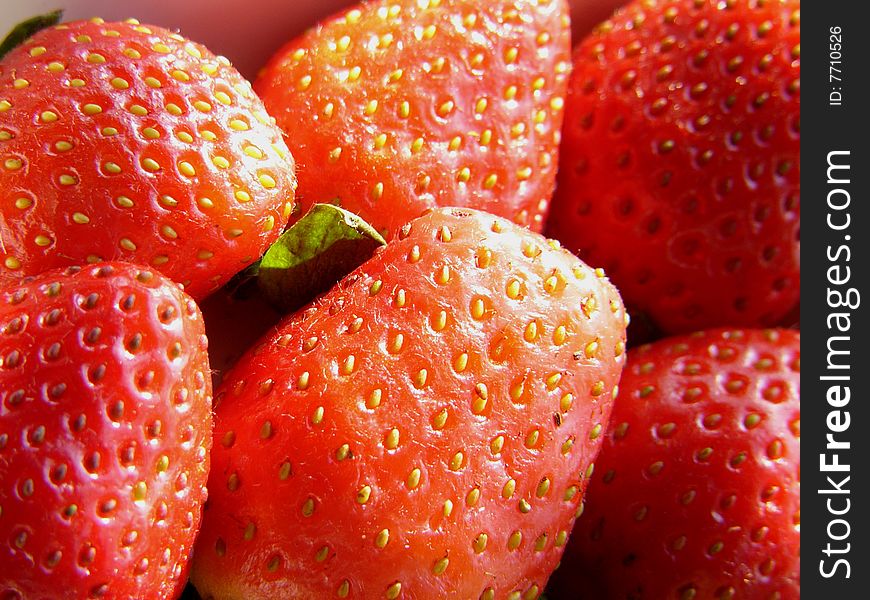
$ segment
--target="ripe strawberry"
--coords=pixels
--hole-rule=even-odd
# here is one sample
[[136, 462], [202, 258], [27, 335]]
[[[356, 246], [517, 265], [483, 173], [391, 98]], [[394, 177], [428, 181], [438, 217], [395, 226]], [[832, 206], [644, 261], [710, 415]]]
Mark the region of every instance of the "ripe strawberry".
[[602, 25], [577, 48], [567, 102], [559, 179], [548, 232], [585, 260], [605, 266], [630, 308], [646, 312], [665, 332], [682, 332], [720, 325], [775, 325], [798, 302], [800, 282], [799, 258], [800, 36], [799, 0], [647, 0], [634, 2]]
[[502, 598], [514, 593], [536, 598], [561, 555], [607, 420], [624, 355], [624, 310], [616, 290], [603, 277], [562, 249], [502, 218], [469, 209], [437, 209], [407, 225], [393, 241], [308, 308], [292, 316], [235, 366], [218, 389], [211, 493], [192, 568], [192, 580], [204, 598], [431, 597]]
[[257, 79], [255, 88], [288, 136], [287, 142], [299, 163], [299, 202], [304, 208], [318, 202], [332, 202], [360, 215], [388, 238], [430, 206], [459, 205], [485, 210], [540, 230], [554, 185], [563, 103], [570, 66], [570, 29], [566, 0], [381, 0], [362, 4], [327, 21], [279, 50]]
[[172, 32], [133, 21], [110, 23], [97, 20], [59, 25], [39, 32], [0, 61], [0, 265], [0, 281], [7, 282], [51, 268], [100, 260], [120, 260], [151, 265], [185, 287], [197, 299], [209, 294], [259, 255], [280, 233], [292, 208], [295, 183], [293, 161], [280, 135], [246, 81], [222, 58]]
[[585, 510], [576, 525], [560, 568], [553, 577], [548, 594], [557, 599], [604, 598], [670, 600], [694, 598], [784, 600], [800, 598], [800, 333], [790, 330], [714, 331], [668, 339], [630, 351], [609, 427], [587, 495]]
[[24, 280], [0, 293], [0, 537], [0, 598], [175, 598], [182, 588], [193, 543], [199, 527], [211, 446], [211, 391], [203, 323], [197, 306], [179, 287], [162, 276], [125, 263], [104, 263], [79, 270], [52, 271]]

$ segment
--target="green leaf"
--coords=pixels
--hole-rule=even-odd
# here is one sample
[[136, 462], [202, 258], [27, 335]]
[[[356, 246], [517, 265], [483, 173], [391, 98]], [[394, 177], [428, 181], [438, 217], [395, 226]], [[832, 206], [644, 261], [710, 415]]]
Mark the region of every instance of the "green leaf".
[[0, 60], [10, 51], [28, 39], [41, 30], [55, 25], [59, 23], [63, 14], [63, 10], [54, 10], [56, 11], [33, 17], [20, 23], [13, 28], [0, 45]]
[[259, 263], [258, 284], [265, 297], [279, 309], [288, 312], [294, 311], [329, 289], [343, 277], [371, 257], [377, 248], [387, 243], [377, 231], [355, 214], [330, 204], [315, 204], [306, 215], [285, 232], [268, 250]]

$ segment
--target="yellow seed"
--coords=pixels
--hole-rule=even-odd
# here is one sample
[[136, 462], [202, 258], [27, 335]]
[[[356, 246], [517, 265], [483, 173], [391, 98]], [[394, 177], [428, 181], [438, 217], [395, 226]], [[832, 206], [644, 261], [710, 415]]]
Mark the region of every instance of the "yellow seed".
[[443, 505], [442, 512], [445, 517], [449, 517], [452, 513], [453, 507], [453, 503], [450, 499], [446, 500], [445, 501]]
[[372, 492], [372, 488], [367, 485], [363, 485], [357, 493], [356, 498], [357, 503], [361, 504], [365, 504], [369, 501]]
[[197, 199], [197, 203], [201, 208], [205, 209], [209, 209], [214, 207], [214, 202], [210, 199], [206, 197], [202, 197]]
[[119, 133], [117, 129], [113, 127], [106, 127], [101, 130], [101, 133], [105, 136], [110, 137], [118, 134]]
[[315, 504], [313, 498], [308, 498], [303, 504], [301, 511], [304, 517], [310, 517], [314, 513], [315, 509]]
[[141, 162], [142, 167], [147, 171], [151, 172], [155, 172], [160, 170], [160, 165], [154, 159], [148, 158], [144, 158]]
[[154, 77], [149, 76], [144, 79], [145, 84], [149, 87], [156, 89], [162, 87], [161, 81]]
[[68, 174], [64, 174], [59, 177], [59, 183], [64, 186], [69, 186], [76, 185], [78, 182], [77, 178]]
[[385, 436], [384, 446], [388, 449], [393, 450], [398, 447], [400, 439], [400, 434], [398, 429], [394, 428]]
[[353, 373], [355, 364], [355, 356], [351, 354], [352, 355], [348, 355], [342, 364], [341, 369], [341, 373], [344, 375], [349, 375]]
[[437, 110], [437, 113], [440, 117], [445, 118], [450, 115], [454, 108], [455, 104], [452, 100], [448, 100], [440, 105]]
[[122, 238], [119, 243], [121, 248], [130, 251], [135, 251], [137, 248], [136, 244], [127, 238]]
[[186, 176], [191, 177], [196, 176], [196, 171], [191, 163], [184, 161], [178, 162], [178, 168], [181, 173]]
[[160, 204], [168, 208], [172, 208], [176, 207], [178, 203], [176, 199], [171, 196], [167, 195], [161, 195], [158, 200]]
[[517, 86], [511, 85], [506, 88], [504, 94], [504, 98], [509, 101], [515, 99], [517, 94], [518, 90]]
[[485, 98], [481, 98], [477, 100], [475, 107], [475, 113], [481, 114], [485, 111], [488, 105], [488, 100]]
[[8, 170], [18, 170], [22, 168], [23, 164], [22, 160], [15, 158], [11, 158], [4, 161], [4, 167]]
[[349, 592], [349, 581], [344, 579], [337, 589], [336, 593], [339, 598], [344, 598], [348, 596]]
[[270, 231], [274, 229], [275, 221], [274, 217], [270, 215], [265, 218], [262, 228], [263, 231]]
[[448, 416], [448, 412], [446, 408], [444, 408], [434, 415], [432, 420], [433, 428], [437, 430], [441, 430], [445, 426]]
[[428, 375], [428, 371], [424, 368], [419, 370], [414, 377], [414, 384], [418, 389], [422, 389], [426, 384]]
[[4, 263], [6, 267], [12, 270], [20, 269], [21, 263], [17, 258], [9, 256], [5, 259]]
[[522, 532], [518, 530], [514, 530], [511, 534], [508, 541], [508, 549], [512, 551], [517, 549], [520, 545], [522, 541]]
[[212, 159], [213, 164], [217, 167], [223, 169], [229, 168], [230, 164], [227, 158], [221, 156], [217, 156]]
[[262, 173], [258, 175], [258, 179], [260, 183], [264, 188], [268, 189], [272, 189], [276, 187], [277, 183], [274, 178], [270, 175], [266, 173]]
[[164, 54], [169, 53], [171, 52], [170, 48], [164, 44], [162, 43], [155, 43], [152, 47], [152, 49], [156, 52]]
[[165, 107], [167, 111], [171, 114], [175, 116], [179, 116], [183, 113], [182, 109], [177, 105], [173, 103], [167, 103]]
[[532, 449], [537, 445], [539, 439], [540, 433], [538, 429], [534, 429], [527, 435], [524, 441], [524, 444], [527, 448]]
[[45, 47], [41, 46], [36, 46], [38, 47], [33, 47], [29, 52], [30, 56], [32, 57], [36, 57], [40, 56], [46, 52], [47, 51]]
[[145, 116], [148, 114], [148, 110], [143, 106], [136, 104], [130, 106], [129, 112], [137, 116]]
[[471, 173], [469, 167], [463, 167], [459, 172], [457, 178], [458, 182], [467, 183], [470, 179]]
[[370, 100], [366, 105], [364, 110], [364, 114], [368, 116], [374, 115], [378, 108], [378, 100]]
[[449, 283], [451, 274], [450, 271], [449, 266], [443, 265], [435, 274], [435, 278], [436, 282], [442, 285]]
[[[194, 108], [201, 112], [209, 112], [212, 110], [212, 106], [210, 103], [200, 100], [193, 102]], [[238, 121], [236, 121], [231, 122], [231, 127], [232, 125]]]
[[201, 260], [207, 260], [211, 259], [214, 255], [214, 253], [210, 251], [206, 250], [200, 250], [197, 255], [197, 258]]
[[220, 102], [225, 105], [231, 105], [232, 101], [231, 97], [225, 92], [219, 91], [214, 94], [216, 99]]
[[172, 239], [176, 239], [178, 236], [177, 232], [169, 225], [163, 225], [161, 228], [161, 233], [168, 238]]
[[503, 450], [505, 440], [504, 436], [500, 435], [492, 439], [490, 443], [490, 449], [493, 454], [498, 454]]
[[421, 470], [418, 468], [414, 468], [409, 474], [406, 480], [406, 484], [408, 488], [412, 490], [416, 489], [419, 485], [421, 476]]
[[538, 335], [538, 329], [536, 321], [531, 321], [527, 326], [524, 333], [524, 339], [528, 342], [533, 342], [537, 339]]
[[15, 200], [15, 207], [21, 210], [25, 210], [29, 208], [33, 205], [33, 201], [31, 199], [22, 197]]
[[468, 353], [461, 353], [455, 360], [453, 365], [454, 369], [457, 373], [462, 373], [466, 369], [468, 362]]
[[58, 120], [58, 116], [55, 112], [51, 111], [45, 111], [40, 114], [40, 120], [45, 123], [54, 122]]
[[121, 90], [128, 89], [129, 87], [129, 82], [124, 79], [120, 77], [114, 77], [110, 82], [113, 88]]
[[348, 80], [352, 82], [358, 80], [361, 74], [361, 69], [359, 66], [355, 66], [351, 68], [348, 74]]
[[381, 133], [375, 137], [374, 144], [374, 150], [381, 150], [386, 145], [387, 139], [387, 134]]
[[256, 146], [252, 145], [247, 145], [244, 149], [245, 154], [253, 158], [257, 159], [261, 159], [265, 156], [261, 149]]
[[62, 63], [58, 62], [51, 62], [46, 67], [48, 71], [55, 73], [64, 71], [65, 67]]
[[560, 408], [562, 412], [566, 412], [570, 410], [570, 409], [573, 404], [573, 395], [570, 393], [565, 393], [560, 400]]
[[311, 420], [314, 425], [318, 425], [322, 422], [324, 415], [325, 410], [323, 406], [318, 406], [315, 410], [312, 416]]
[[396, 83], [397, 82], [402, 78], [403, 74], [403, 70], [401, 69], [396, 69], [391, 73], [389, 77], [389, 81], [392, 83]]
[[372, 193], [372, 197], [376, 200], [380, 199], [383, 195], [384, 189], [384, 184], [381, 182], [377, 182], [373, 188]]
[[243, 120], [239, 119], [234, 119], [230, 121], [229, 126], [233, 129], [237, 131], [246, 131], [250, 129], [249, 124]]
[[51, 238], [41, 234], [34, 237], [34, 241], [38, 246], [43, 247], [49, 246], [52, 242]]
[[73, 221], [78, 224], [87, 224], [91, 221], [88, 216], [80, 212], [75, 212], [72, 216]]
[[382, 529], [378, 534], [375, 540], [375, 546], [382, 549], [387, 545], [389, 541], [390, 533], [388, 529]]
[[449, 469], [453, 471], [457, 471], [461, 468], [463, 463], [464, 457], [463, 453], [461, 451], [454, 454], [449, 463]]
[[477, 298], [472, 301], [471, 308], [471, 314], [474, 319], [479, 320], [483, 318], [485, 314], [485, 305], [482, 299]]
[[446, 570], [449, 564], [449, 560], [446, 556], [434, 562], [432, 571], [434, 575], [439, 575], [443, 574]]
[[82, 111], [87, 115], [94, 115], [102, 113], [102, 107], [95, 104], [89, 103], [82, 106]]
[[509, 479], [503, 487], [501, 495], [505, 499], [510, 499], [513, 495], [515, 491], [516, 485], [516, 481], [513, 479]]
[[488, 541], [488, 537], [486, 533], [480, 533], [473, 542], [473, 548], [475, 552], [479, 554], [485, 551]]
[[401, 590], [401, 582], [395, 582], [388, 587], [386, 591], [386, 596], [387, 600], [394, 600], [400, 596]]
[[237, 190], [234, 192], [234, 196], [238, 201], [243, 203], [250, 202], [252, 199], [250, 195], [247, 191], [241, 190]]
[[423, 148], [424, 142], [423, 137], [418, 137], [412, 142], [411, 149], [412, 153], [418, 153]]
[[484, 180], [484, 188], [489, 189], [493, 189], [496, 184], [498, 179], [496, 174], [491, 174]]

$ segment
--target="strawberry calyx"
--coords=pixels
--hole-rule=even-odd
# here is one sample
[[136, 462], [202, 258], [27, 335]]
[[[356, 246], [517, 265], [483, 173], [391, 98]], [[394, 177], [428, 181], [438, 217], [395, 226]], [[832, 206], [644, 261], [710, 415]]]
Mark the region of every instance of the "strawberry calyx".
[[[321, 293], [325, 292], [344, 276], [370, 258], [376, 249], [386, 244], [385, 240], [371, 225], [355, 214], [332, 204], [315, 204], [303, 217], [286, 231], [266, 252], [259, 262], [246, 269], [241, 275], [244, 281], [256, 277], [257, 288], [269, 302], [285, 313], [293, 312]], [[244, 290], [244, 283], [237, 289]]]
[[18, 46], [39, 31], [58, 24], [61, 20], [63, 15], [63, 10], [57, 10], [30, 18], [14, 26], [0, 44], [0, 60], [13, 49]]

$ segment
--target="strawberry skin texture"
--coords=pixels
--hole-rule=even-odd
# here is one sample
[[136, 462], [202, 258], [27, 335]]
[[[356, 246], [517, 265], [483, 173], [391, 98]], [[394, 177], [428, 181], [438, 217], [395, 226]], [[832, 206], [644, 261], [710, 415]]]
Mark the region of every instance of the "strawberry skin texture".
[[316, 202], [333, 202], [359, 214], [388, 238], [409, 220], [436, 206], [465, 206], [491, 212], [540, 231], [554, 187], [564, 100], [570, 68], [570, 24], [565, 0], [440, 0], [371, 1], [332, 18], [281, 49], [260, 73], [254, 87], [287, 136], [288, 144], [299, 163], [299, 203], [304, 209]]
[[176, 285], [161, 275], [127, 263], [103, 263], [92, 266], [47, 272], [0, 292], [0, 540], [0, 595], [4, 598], [176, 598], [182, 591], [205, 497], [211, 442], [211, 388], [204, 326], [197, 304]]
[[712, 0], [664, 0], [632, 3], [602, 25], [576, 49], [566, 109], [559, 179], [547, 231], [584, 260], [605, 267], [631, 310], [646, 312], [667, 333], [684, 333], [717, 326], [777, 326], [799, 300], [800, 134], [800, 29], [798, 1]]
[[215, 56], [204, 47], [159, 27], [141, 25], [134, 21], [108, 23], [98, 20], [64, 24], [42, 31], [11, 52], [0, 64], [0, 282], [8, 282], [53, 268], [103, 260], [115, 260], [150, 265], [184, 286], [196, 300], [206, 296], [255, 259], [276, 239], [292, 211], [295, 185], [294, 163], [280, 134], [249, 85], [225, 59]]
[[312, 305], [288, 319], [235, 365], [216, 392], [216, 424], [210, 496], [192, 567], [192, 581], [204, 598], [471, 598], [538, 597], [562, 553], [603, 434], [624, 357], [625, 312], [617, 292], [603, 276], [555, 245], [507, 220], [474, 210], [441, 208], [412, 221], [392, 242]]
[[578, 519], [559, 570], [553, 575], [548, 595], [558, 599], [612, 598], [663, 600], [707, 599], [788, 600], [800, 598], [800, 333], [792, 330], [721, 330], [670, 338], [630, 351], [604, 444], [588, 489], [583, 515]]

